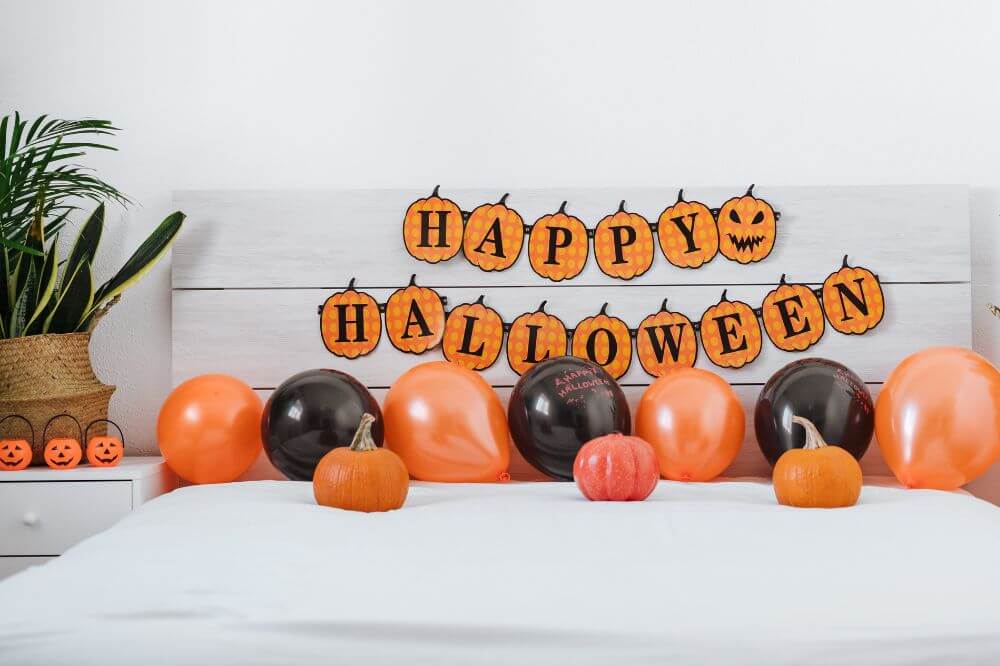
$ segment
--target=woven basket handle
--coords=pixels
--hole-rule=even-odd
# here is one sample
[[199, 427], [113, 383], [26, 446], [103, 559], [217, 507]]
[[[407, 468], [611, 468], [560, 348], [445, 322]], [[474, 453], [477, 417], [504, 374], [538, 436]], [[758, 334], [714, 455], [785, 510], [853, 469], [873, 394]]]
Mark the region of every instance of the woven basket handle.
[[34, 433], [33, 426], [29, 420], [25, 417], [19, 414], [10, 414], [0, 419], [0, 426], [9, 419], [16, 418], [21, 420], [28, 425], [29, 429], [31, 433], [31, 444], [34, 448], [34, 443], [35, 437]]
[[46, 437], [47, 430], [51, 423], [57, 419], [62, 418], [70, 418], [77, 426], [80, 437], [78, 441], [82, 447], [83, 446], [84, 432], [79, 420], [67, 413], [62, 413], [54, 416], [48, 420], [43, 430], [42, 436], [43, 444], [47, 444]]
[[86, 442], [89, 432], [89, 431], [92, 426], [98, 423], [104, 422], [113, 425], [117, 430], [124, 448], [125, 440], [123, 431], [119, 425], [110, 419], [102, 418], [90, 422], [84, 431], [84, 438]]

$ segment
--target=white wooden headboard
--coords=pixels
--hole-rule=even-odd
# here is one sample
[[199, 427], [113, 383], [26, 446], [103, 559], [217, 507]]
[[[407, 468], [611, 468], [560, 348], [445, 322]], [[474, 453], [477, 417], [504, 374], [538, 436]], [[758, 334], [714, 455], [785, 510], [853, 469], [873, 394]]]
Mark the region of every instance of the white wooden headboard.
[[[333, 292], [343, 290], [351, 278], [381, 303], [416, 272], [420, 285], [434, 287], [453, 305], [474, 301], [482, 292], [507, 323], [547, 299], [547, 310], [572, 325], [610, 300], [615, 314], [633, 327], [669, 296], [671, 309], [696, 317], [728, 287], [730, 297], [757, 305], [785, 272], [792, 281], [818, 286], [845, 256], [879, 274], [885, 294], [886, 317], [877, 328], [861, 338], [831, 332], [804, 354], [783, 352], [765, 342], [758, 360], [738, 370], [717, 369], [700, 353], [697, 365], [716, 371], [732, 383], [747, 411], [747, 435], [741, 453], [726, 475], [767, 475], [770, 470], [754, 442], [752, 409], [761, 386], [774, 371], [799, 357], [822, 356], [843, 362], [861, 376], [875, 395], [891, 369], [906, 355], [930, 345], [971, 345], [970, 260], [968, 190], [963, 186], [776, 187], [758, 184], [755, 191], [781, 212], [776, 243], [768, 259], [748, 266], [718, 258], [697, 270], [674, 268], [658, 251], [650, 271], [626, 283], [603, 275], [592, 257], [579, 277], [559, 284], [532, 273], [525, 253], [507, 272], [484, 273], [460, 257], [433, 266], [410, 257], [402, 244], [401, 223], [407, 206], [430, 191], [418, 190], [264, 191], [186, 191], [175, 193], [175, 205], [190, 216], [173, 252], [173, 383], [197, 374], [222, 371], [244, 379], [265, 396], [288, 376], [308, 368], [333, 367], [356, 375], [381, 400], [394, 378], [415, 364], [442, 357], [438, 349], [419, 356], [399, 352], [384, 338], [372, 355], [351, 361], [331, 355], [320, 338], [316, 308]], [[630, 209], [653, 221], [676, 198], [678, 187], [512, 190], [508, 202], [530, 223], [568, 199], [572, 212], [592, 228], [624, 198]], [[464, 211], [498, 199], [505, 189], [443, 189]], [[715, 206], [746, 189], [746, 185], [685, 189], [686, 198]], [[502, 359], [482, 374], [506, 400], [517, 377]], [[633, 406], [652, 379], [635, 362], [620, 380]], [[862, 463], [867, 474], [889, 473], [874, 444]], [[514, 451], [511, 473], [514, 478], [539, 478]]]

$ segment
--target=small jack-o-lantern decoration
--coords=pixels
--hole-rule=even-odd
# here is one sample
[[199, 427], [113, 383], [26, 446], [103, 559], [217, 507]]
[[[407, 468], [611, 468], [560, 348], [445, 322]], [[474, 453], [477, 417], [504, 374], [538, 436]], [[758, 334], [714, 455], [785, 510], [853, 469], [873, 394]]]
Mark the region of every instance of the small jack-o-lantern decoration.
[[825, 330], [823, 310], [818, 298], [811, 288], [803, 284], [787, 284], [783, 273], [778, 287], [767, 294], [763, 302], [761, 310], [766, 333], [775, 346], [785, 351], [804, 351], [819, 341]]
[[827, 277], [822, 287], [823, 306], [828, 320], [833, 328], [844, 334], [862, 334], [878, 325], [884, 316], [884, 297], [878, 277], [866, 268], [848, 266], [846, 254], [841, 268]]
[[484, 296], [481, 295], [474, 303], [459, 305], [448, 313], [442, 345], [442, 350], [446, 358], [452, 362], [472, 370], [483, 370], [493, 365], [498, 357], [503, 343], [504, 325], [501, 317], [497, 311], [484, 305]]
[[[54, 416], [47, 422], [42, 434], [42, 439], [45, 443], [43, 455], [44, 460], [49, 467], [55, 469], [71, 469], [76, 467], [80, 462], [83, 456], [81, 441], [84, 437], [81, 425], [75, 417], [65, 413]], [[49, 426], [56, 420], [62, 418], [67, 418], [72, 420], [76, 425], [80, 438], [64, 437], [54, 437], [50, 439], [46, 439]]]
[[568, 337], [565, 325], [558, 317], [545, 312], [546, 301], [543, 301], [536, 312], [522, 314], [513, 321], [508, 332], [507, 355], [509, 365], [513, 371], [520, 375], [545, 359], [567, 355]]
[[506, 205], [506, 200], [509, 194], [504, 194], [497, 204], [483, 204], [472, 211], [466, 223], [463, 244], [463, 251], [468, 261], [485, 271], [502, 271], [513, 265], [519, 256], [524, 241], [525, 225], [520, 214]]
[[610, 277], [629, 279], [642, 275], [650, 268], [654, 255], [652, 231], [647, 220], [639, 214], [626, 212], [624, 199], [616, 212], [603, 218], [597, 225], [594, 235], [594, 252], [599, 268]]
[[728, 259], [744, 264], [760, 261], [769, 255], [774, 245], [776, 234], [776, 214], [769, 203], [752, 195], [754, 185], [751, 185], [744, 196], [731, 198], [722, 205], [718, 217], [719, 251]]
[[0, 438], [0, 471], [18, 471], [28, 467], [32, 459], [32, 444], [34, 440], [33, 428], [29, 420], [19, 414], [12, 414], [0, 419], [0, 425], [11, 419], [18, 419], [26, 423], [31, 434], [31, 441], [25, 439], [12, 437]]
[[668, 261], [673, 265], [684, 268], [697, 268], [713, 259], [719, 251], [719, 232], [711, 211], [705, 204], [695, 201], [687, 201], [683, 199], [683, 188], [678, 193], [677, 202], [663, 211], [658, 219], [657, 230], [661, 250]]
[[643, 369], [652, 376], [661, 377], [670, 370], [682, 367], [693, 367], [697, 357], [697, 345], [695, 329], [691, 321], [684, 314], [668, 311], [667, 306], [667, 298], [663, 300], [660, 311], [648, 316], [639, 324], [636, 334], [636, 352]]
[[100, 436], [96, 435], [87, 439], [86, 458], [90, 465], [96, 467], [113, 467], [119, 465], [124, 456], [124, 435], [119, 425], [108, 419], [98, 419], [88, 424], [84, 434], [85, 440], [92, 426], [101, 422], [113, 425], [118, 432], [118, 437], [107, 435]]
[[583, 270], [588, 257], [589, 245], [587, 230], [582, 221], [574, 216], [567, 214], [565, 210], [567, 202], [564, 201], [557, 212], [538, 219], [532, 227], [529, 239], [529, 259], [534, 272], [555, 282], [573, 278]]
[[441, 340], [444, 331], [445, 321], [444, 305], [439, 294], [432, 289], [416, 286], [414, 273], [407, 287], [395, 291], [388, 299], [385, 312], [385, 323], [387, 335], [393, 346], [404, 352], [418, 354], [436, 346]]
[[580, 321], [573, 334], [572, 355], [589, 360], [599, 365], [616, 380], [626, 373], [630, 365], [632, 353], [631, 335], [626, 323], [618, 318], [606, 314], [608, 303], [604, 303], [599, 313]]
[[431, 263], [435, 263], [452, 258], [462, 248], [463, 228], [462, 212], [456, 203], [450, 200], [439, 196], [439, 186], [436, 186], [429, 197], [415, 201], [408, 208], [404, 217], [403, 232], [405, 246], [409, 254], [417, 259]]
[[321, 314], [321, 333], [326, 348], [335, 355], [351, 359], [371, 353], [377, 347], [381, 334], [381, 317], [378, 304], [373, 297], [366, 293], [354, 290], [356, 279], [352, 278], [346, 290], [332, 295], [323, 303]]
[[752, 308], [744, 302], [728, 300], [726, 290], [718, 303], [708, 308], [702, 316], [700, 323], [700, 332], [705, 353], [713, 363], [721, 367], [739, 368], [751, 362], [759, 355], [762, 345], [762, 335], [757, 317]]

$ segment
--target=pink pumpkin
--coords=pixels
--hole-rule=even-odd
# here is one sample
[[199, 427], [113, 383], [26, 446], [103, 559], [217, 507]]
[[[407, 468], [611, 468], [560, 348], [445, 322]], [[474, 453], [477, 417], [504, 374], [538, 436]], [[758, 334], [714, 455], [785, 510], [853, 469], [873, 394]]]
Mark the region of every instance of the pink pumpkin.
[[581, 492], [589, 501], [640, 501], [646, 499], [654, 489], [659, 479], [659, 469], [655, 451], [651, 444], [640, 438], [614, 433], [609, 435], [598, 437], [588, 442], [579, 450], [574, 463], [574, 478]]

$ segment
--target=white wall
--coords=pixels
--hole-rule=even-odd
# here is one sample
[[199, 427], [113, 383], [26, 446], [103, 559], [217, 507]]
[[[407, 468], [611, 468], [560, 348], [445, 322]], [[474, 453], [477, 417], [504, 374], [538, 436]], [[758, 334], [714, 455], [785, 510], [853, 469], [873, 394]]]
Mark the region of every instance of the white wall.
[[[5, 52], [0, 61], [0, 110], [109, 118], [123, 128], [119, 153], [94, 160], [101, 174], [143, 204], [120, 214], [121, 224], [110, 232], [98, 272], [108, 274], [171, 208], [170, 191], [183, 188], [406, 187], [619, 185], [768, 183], [773, 184], [967, 183], [973, 186], [974, 342], [980, 351], [1000, 362], [1000, 323], [985, 312], [984, 302], [999, 299], [994, 259], [1000, 250], [1000, 9], [991, 1], [683, 2], [313, 2], [0, 0]], [[97, 331], [93, 351], [99, 376], [119, 386], [112, 408], [139, 451], [153, 451], [156, 410], [169, 389], [169, 276], [165, 265], [132, 290]], [[268, 237], [260, 237], [261, 254], [246, 261], [267, 261]]]

